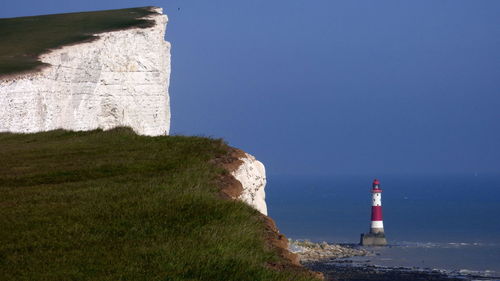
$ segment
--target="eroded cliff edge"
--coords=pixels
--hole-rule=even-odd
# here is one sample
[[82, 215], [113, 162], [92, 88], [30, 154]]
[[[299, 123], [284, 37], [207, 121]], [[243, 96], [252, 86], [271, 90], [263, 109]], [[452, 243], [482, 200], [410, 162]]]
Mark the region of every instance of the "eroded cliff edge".
[[282, 261], [270, 262], [267, 266], [277, 270], [284, 270], [300, 274], [308, 275], [319, 280], [324, 280], [323, 274], [319, 272], [315, 272], [305, 268], [300, 263], [300, 259], [298, 255], [289, 251], [289, 242], [285, 235], [280, 232], [272, 218], [268, 216], [265, 198], [265, 191], [266, 179], [265, 166], [252, 155], [239, 149], [229, 147], [229, 153], [224, 157], [213, 160], [228, 172], [219, 178], [219, 184], [221, 187], [221, 193], [224, 198], [229, 199], [242, 201], [260, 212], [260, 219], [265, 226], [264, 238], [266, 243], [266, 246], [276, 252], [282, 259]]
[[39, 70], [17, 75], [0, 76], [0, 132], [20, 132], [27, 133], [63, 129], [77, 131], [99, 129], [105, 130], [120, 126], [131, 127], [137, 134], [154, 136], [168, 134], [170, 126], [170, 109], [168, 92], [170, 73], [170, 43], [164, 40], [168, 17], [162, 14], [162, 8], [150, 8], [153, 12], [146, 18], [155, 23], [148, 27], [135, 27], [96, 34], [90, 42], [85, 42], [62, 47], [41, 55], [38, 59], [47, 66]]

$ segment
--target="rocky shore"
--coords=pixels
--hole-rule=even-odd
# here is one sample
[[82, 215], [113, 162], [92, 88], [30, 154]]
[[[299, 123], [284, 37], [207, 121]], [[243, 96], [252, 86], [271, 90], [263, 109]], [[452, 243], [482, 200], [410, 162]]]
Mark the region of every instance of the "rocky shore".
[[370, 259], [370, 256], [376, 255], [375, 253], [366, 249], [353, 244], [330, 244], [326, 242], [314, 243], [307, 240], [295, 240], [289, 239], [289, 250], [299, 256], [301, 264], [307, 268], [316, 272], [322, 272], [326, 281], [360, 281], [364, 280], [379, 281], [422, 281], [426, 280], [435, 281], [452, 281], [483, 280], [496, 280], [477, 276], [465, 276], [461, 275], [450, 276], [445, 272], [437, 270], [424, 270], [417, 268], [401, 268], [379, 267], [363, 263], [355, 262], [347, 258], [358, 256], [367, 256], [366, 259]]
[[289, 250], [299, 256], [301, 263], [304, 263], [316, 261], [325, 261], [351, 257], [356, 256], [364, 256], [372, 254], [372, 253], [364, 249], [359, 248], [355, 248], [354, 245], [350, 245], [328, 244], [327, 242], [315, 243], [311, 242], [307, 240], [295, 240], [289, 239]]

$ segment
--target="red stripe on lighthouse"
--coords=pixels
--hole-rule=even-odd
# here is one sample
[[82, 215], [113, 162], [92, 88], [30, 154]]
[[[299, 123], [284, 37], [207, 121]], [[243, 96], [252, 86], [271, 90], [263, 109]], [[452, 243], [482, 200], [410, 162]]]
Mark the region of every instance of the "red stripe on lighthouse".
[[382, 221], [382, 207], [380, 206], [372, 206], [372, 215], [371, 220], [374, 221]]

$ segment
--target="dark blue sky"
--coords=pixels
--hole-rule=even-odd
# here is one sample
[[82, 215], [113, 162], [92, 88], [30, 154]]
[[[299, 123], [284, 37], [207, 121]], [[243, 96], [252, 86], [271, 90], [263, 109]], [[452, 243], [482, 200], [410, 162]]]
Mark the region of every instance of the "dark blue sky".
[[500, 0], [399, 1], [265, 1], [261, 0], [243, 1], [95, 1], [27, 1], [0, 1], [0, 17], [8, 17], [153, 5], [163, 7], [170, 20], [167, 30], [167, 38], [172, 44], [172, 78], [171, 83], [172, 133], [179, 134], [223, 137], [232, 145], [250, 152], [265, 163], [269, 174], [325, 175], [330, 174], [444, 173], [500, 172]]

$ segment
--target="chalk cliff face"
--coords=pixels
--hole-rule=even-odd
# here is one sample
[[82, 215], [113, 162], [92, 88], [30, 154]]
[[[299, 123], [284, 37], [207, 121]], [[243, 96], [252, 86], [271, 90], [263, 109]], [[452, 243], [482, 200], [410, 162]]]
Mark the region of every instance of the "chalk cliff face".
[[130, 126], [137, 134], [148, 135], [165, 135], [169, 133], [170, 123], [170, 111], [168, 90], [170, 73], [170, 44], [164, 40], [167, 20], [167, 16], [162, 14], [161, 8], [157, 8], [155, 14], [147, 18], [154, 20], [156, 24], [150, 28], [135, 28], [97, 34], [99, 38], [93, 41], [59, 48], [41, 56], [39, 60], [50, 65], [39, 72], [20, 76], [0, 79], [0, 132], [35, 132], [59, 129], [77, 130], [108, 129], [119, 126]]
[[238, 199], [242, 200], [262, 213], [262, 214], [267, 215], [267, 207], [265, 199], [265, 193], [264, 189], [266, 184], [265, 166], [253, 156], [245, 152], [245, 157], [241, 157], [238, 159], [242, 162], [238, 168], [231, 173], [241, 184], [244, 189]]

